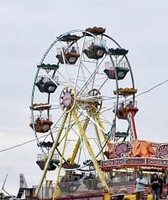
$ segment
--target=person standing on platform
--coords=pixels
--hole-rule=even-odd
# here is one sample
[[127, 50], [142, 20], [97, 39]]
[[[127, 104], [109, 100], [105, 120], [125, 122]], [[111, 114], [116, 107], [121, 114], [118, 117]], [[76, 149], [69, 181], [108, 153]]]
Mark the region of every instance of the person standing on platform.
[[148, 185], [148, 184], [147, 180], [143, 177], [143, 173], [142, 172], [138, 174], [138, 176], [135, 181], [136, 189], [136, 200], [145, 200], [146, 199], [144, 195], [146, 188]]
[[158, 176], [155, 172], [155, 175], [154, 173], [151, 179], [152, 194], [152, 200], [159, 200], [160, 198], [160, 185]]
[[159, 190], [160, 194], [160, 198], [162, 198], [163, 191], [164, 181], [163, 176], [161, 175], [159, 175], [158, 180], [160, 188], [160, 192]]

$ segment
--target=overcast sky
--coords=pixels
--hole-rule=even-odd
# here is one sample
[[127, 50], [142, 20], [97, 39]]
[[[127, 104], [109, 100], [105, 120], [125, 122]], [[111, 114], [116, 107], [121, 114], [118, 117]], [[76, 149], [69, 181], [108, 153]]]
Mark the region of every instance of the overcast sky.
[[[135, 85], [138, 90], [138, 94], [142, 93], [158, 84], [168, 80], [168, 11], [168, 0], [102, 0], [63, 0], [59, 1], [53, 0], [48, 1], [40, 0], [0, 0], [0, 63], [1, 67], [0, 88], [0, 109], [1, 113], [0, 118], [0, 185], [8, 173], [8, 179], [5, 187], [8, 192], [16, 195], [19, 184], [19, 173], [24, 173], [29, 186], [37, 184], [41, 174], [41, 172], [35, 162], [39, 151], [34, 141], [19, 147], [11, 149], [7, 151], [2, 151], [16, 145], [21, 144], [35, 138], [29, 126], [30, 111], [29, 108], [31, 97], [31, 92], [37, 65], [48, 47], [55, 38], [66, 31], [78, 29], [85, 29], [89, 27], [98, 26], [106, 28], [106, 33], [116, 40], [120, 45], [129, 50], [128, 57], [132, 67], [135, 81]], [[147, 93], [137, 97], [139, 111], [136, 116], [136, 126], [139, 138], [157, 142], [167, 142], [168, 126], [168, 119], [167, 92], [168, 84], [166, 83]]]

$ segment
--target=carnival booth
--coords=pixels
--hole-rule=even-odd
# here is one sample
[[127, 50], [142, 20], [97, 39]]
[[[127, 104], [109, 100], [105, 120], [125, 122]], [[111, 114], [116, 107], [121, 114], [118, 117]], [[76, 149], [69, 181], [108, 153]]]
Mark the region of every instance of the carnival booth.
[[135, 193], [135, 179], [139, 171], [143, 172], [144, 176], [148, 182], [148, 186], [146, 190], [146, 195], [151, 194], [151, 185], [150, 181], [153, 174], [157, 174], [163, 181], [162, 198], [166, 198], [167, 192], [167, 179], [168, 157], [168, 143], [155, 143], [143, 140], [137, 140], [118, 142], [120, 143], [108, 143], [108, 155], [106, 151], [106, 155], [109, 157], [101, 163], [103, 171], [110, 172], [112, 178], [110, 183], [112, 192], [112, 194], [118, 194], [122, 191], [132, 199], [131, 195]]

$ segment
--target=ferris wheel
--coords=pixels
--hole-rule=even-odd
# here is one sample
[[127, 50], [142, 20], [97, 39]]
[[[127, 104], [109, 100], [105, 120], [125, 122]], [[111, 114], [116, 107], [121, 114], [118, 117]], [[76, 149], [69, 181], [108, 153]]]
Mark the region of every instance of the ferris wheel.
[[[75, 30], [69, 31], [57, 37], [49, 47], [43, 56], [37, 68], [33, 85], [31, 101], [31, 119], [30, 126], [34, 132], [37, 144], [42, 151], [38, 158], [37, 163], [41, 169], [45, 171], [44, 176], [48, 170], [65, 170], [79, 170], [84, 171], [96, 170], [102, 182], [106, 182], [99, 166], [102, 159], [106, 159], [105, 155], [107, 144], [110, 140], [114, 141], [125, 141], [137, 138], [136, 130], [134, 120], [134, 116], [137, 111], [135, 97], [136, 90], [134, 85], [134, 81], [131, 67], [127, 57], [128, 50], [122, 47], [111, 37], [106, 34], [106, 29], [99, 27], [95, 27], [84, 30]], [[122, 113], [120, 108], [123, 105]]]

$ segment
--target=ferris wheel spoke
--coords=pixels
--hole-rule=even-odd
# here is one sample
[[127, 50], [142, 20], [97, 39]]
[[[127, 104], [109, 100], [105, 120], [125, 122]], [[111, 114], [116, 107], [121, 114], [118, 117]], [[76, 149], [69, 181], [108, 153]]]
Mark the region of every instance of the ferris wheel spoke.
[[80, 112], [84, 114], [82, 115], [89, 117], [92, 122], [95, 126], [99, 127], [99, 129], [103, 132], [105, 132], [103, 128], [100, 126], [99, 126], [98, 122], [95, 121], [92, 116], [89, 115], [86, 111], [81, 108], [80, 107]]

